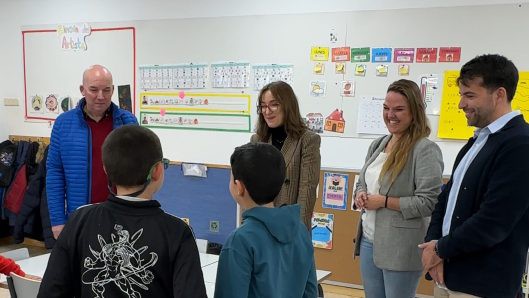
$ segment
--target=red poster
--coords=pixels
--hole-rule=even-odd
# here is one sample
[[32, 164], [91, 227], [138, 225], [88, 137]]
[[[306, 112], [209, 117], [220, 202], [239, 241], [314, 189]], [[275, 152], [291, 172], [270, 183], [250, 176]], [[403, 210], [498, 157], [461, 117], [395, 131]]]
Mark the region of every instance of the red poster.
[[419, 63], [436, 63], [437, 59], [437, 48], [417, 48], [416, 53], [416, 62]]
[[338, 48], [332, 48], [332, 62], [345, 62], [350, 60], [350, 56], [351, 52], [350, 47], [342, 47]]
[[439, 50], [439, 62], [460, 62], [461, 54], [461, 47], [441, 47]]

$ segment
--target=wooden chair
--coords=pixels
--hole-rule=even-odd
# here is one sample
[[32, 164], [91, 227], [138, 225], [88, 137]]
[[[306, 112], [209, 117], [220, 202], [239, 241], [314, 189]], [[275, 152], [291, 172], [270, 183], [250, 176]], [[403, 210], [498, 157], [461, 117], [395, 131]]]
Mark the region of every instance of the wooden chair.
[[12, 298], [36, 298], [39, 291], [41, 281], [39, 281], [20, 276], [12, 272], [11, 275], [7, 277], [8, 286]]

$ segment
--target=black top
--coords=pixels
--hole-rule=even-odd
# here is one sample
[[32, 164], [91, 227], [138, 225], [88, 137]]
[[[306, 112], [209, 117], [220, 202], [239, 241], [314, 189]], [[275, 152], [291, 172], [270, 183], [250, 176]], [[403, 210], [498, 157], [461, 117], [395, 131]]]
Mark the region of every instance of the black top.
[[105, 202], [79, 208], [70, 217], [52, 251], [41, 285], [38, 297], [103, 297], [103, 292], [105, 297], [206, 297], [206, 294], [197, 246], [191, 230], [182, 220], [163, 212], [156, 200], [130, 201], [112, 196]]
[[276, 147], [279, 150], [281, 150], [284, 142], [287, 137], [287, 134], [284, 128], [284, 126], [280, 126], [275, 128], [270, 128], [272, 139], [272, 145]]

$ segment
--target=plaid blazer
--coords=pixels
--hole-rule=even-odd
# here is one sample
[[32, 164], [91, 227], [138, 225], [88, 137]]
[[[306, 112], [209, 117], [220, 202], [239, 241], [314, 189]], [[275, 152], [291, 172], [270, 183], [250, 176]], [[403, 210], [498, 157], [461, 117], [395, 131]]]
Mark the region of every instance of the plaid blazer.
[[[286, 177], [282, 189], [274, 201], [274, 206], [280, 206], [284, 204], [300, 204], [301, 213], [301, 219], [310, 231], [311, 227], [311, 220], [316, 198], [316, 190], [319, 183], [321, 159], [320, 154], [320, 147], [321, 139], [319, 135], [307, 129], [299, 139], [294, 139], [288, 135], [283, 145], [281, 151], [284, 157], [286, 165]], [[250, 138], [252, 143], [259, 142], [259, 137], [255, 134]], [[267, 142], [271, 144], [271, 137]]]

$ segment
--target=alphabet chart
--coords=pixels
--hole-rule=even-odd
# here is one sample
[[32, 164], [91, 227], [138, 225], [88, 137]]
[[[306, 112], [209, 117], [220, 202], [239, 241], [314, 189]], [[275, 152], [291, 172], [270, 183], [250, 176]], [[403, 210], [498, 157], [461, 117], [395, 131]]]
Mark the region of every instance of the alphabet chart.
[[250, 63], [242, 62], [224, 62], [220, 63], [211, 63], [212, 79], [212, 88], [245, 88], [249, 87], [250, 77]]
[[197, 89], [206, 88], [208, 64], [191, 64], [167, 65], [145, 65], [139, 67], [139, 78], [140, 88], [144, 90], [167, 89]]
[[253, 89], [258, 91], [262, 89], [265, 85], [271, 82], [278, 81], [283, 81], [289, 84], [292, 84], [293, 70], [293, 65], [289, 64], [264, 64], [260, 65], [252, 65], [253, 73]]

